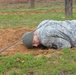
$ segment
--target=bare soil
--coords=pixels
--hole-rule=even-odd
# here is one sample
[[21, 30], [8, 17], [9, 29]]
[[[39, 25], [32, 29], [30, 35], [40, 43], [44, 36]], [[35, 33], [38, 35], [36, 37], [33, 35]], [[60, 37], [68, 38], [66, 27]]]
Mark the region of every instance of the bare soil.
[[[0, 50], [1, 50], [13, 43], [22, 37], [23, 34], [29, 31], [31, 31], [35, 29], [36, 28], [8, 28], [6, 29], [0, 29]], [[34, 49], [29, 49], [24, 46], [22, 42], [23, 41], [19, 41], [18, 43], [9, 48], [4, 51], [5, 52], [0, 53], [0, 55], [13, 55], [17, 53], [28, 54], [31, 52], [35, 55], [45, 54], [53, 52], [54, 51], [50, 49], [48, 50]]]
[[[35, 29], [36, 28], [8, 28], [6, 29], [0, 29], [0, 50], [1, 50], [13, 43], [22, 37], [23, 34], [29, 31], [31, 31]], [[37, 56], [38, 55], [45, 55], [49, 56], [49, 54], [56, 52], [63, 53], [62, 50], [57, 49], [59, 50], [47, 49], [46, 50], [37, 48], [35, 49], [29, 49], [24, 46], [22, 42], [23, 41], [20, 41], [11, 47], [5, 50], [4, 52], [0, 53], [0, 55], [4, 55], [8, 56], [9, 55], [13, 55], [17, 53], [26, 54], [28, 54], [32, 52], [33, 54]], [[76, 48], [71, 49], [73, 50]]]
[[[40, 13], [53, 12], [63, 12], [63, 10], [59, 9], [54, 9], [50, 10], [45, 10], [33, 11], [29, 12], [31, 11], [21, 12], [0, 12], [0, 15], [7, 15], [16, 14], [20, 15], [29, 14], [36, 14]], [[76, 8], [73, 8], [73, 11], [76, 11]]]
[[[7, 3], [26, 3], [30, 1], [26, 0], [0, 0], [0, 2]], [[38, 2], [42, 2], [55, 1], [62, 1], [60, 0], [34, 0]]]

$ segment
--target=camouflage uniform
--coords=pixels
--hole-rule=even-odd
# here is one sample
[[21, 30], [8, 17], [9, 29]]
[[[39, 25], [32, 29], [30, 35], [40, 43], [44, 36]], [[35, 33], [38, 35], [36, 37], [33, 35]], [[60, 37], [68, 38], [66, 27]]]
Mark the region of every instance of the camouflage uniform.
[[75, 47], [76, 45], [76, 20], [67, 20], [63, 21], [51, 20], [45, 20], [41, 22], [38, 26], [36, 32], [39, 38], [41, 44], [42, 44], [47, 47], [52, 48], [62, 48]]

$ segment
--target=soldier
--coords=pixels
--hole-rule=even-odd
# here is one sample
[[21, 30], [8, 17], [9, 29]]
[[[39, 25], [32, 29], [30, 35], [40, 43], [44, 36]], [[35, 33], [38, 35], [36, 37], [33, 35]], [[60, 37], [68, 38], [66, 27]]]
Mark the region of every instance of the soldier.
[[51, 20], [45, 20], [41, 22], [38, 26], [36, 30], [32, 32], [28, 32], [23, 35], [22, 37], [22, 41], [25, 46], [29, 48], [38, 47], [51, 48], [55, 49], [62, 48], [67, 48], [76, 47], [76, 20], [67, 20], [63, 21]]

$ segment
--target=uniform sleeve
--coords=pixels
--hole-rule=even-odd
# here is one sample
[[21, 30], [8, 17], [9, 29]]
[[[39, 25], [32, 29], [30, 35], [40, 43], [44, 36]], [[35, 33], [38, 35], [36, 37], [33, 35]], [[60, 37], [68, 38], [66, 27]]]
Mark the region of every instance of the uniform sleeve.
[[57, 38], [57, 42], [56, 40], [55, 43], [57, 46], [57, 48], [70, 48], [71, 46], [70, 42], [62, 38]]
[[46, 46], [50, 48], [56, 49], [61, 48], [70, 48], [71, 46], [70, 42], [66, 40], [61, 38], [51, 37], [48, 41], [44, 43], [45, 45]]

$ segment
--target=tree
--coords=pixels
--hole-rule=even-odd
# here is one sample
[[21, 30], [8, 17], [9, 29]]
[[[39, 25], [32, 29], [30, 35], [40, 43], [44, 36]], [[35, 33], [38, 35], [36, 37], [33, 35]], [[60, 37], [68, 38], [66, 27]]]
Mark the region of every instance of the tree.
[[76, 0], [74, 0], [74, 4], [76, 4]]
[[35, 6], [35, 0], [29, 0], [30, 8], [34, 8]]
[[65, 0], [65, 17], [72, 17], [72, 6], [73, 0]]

